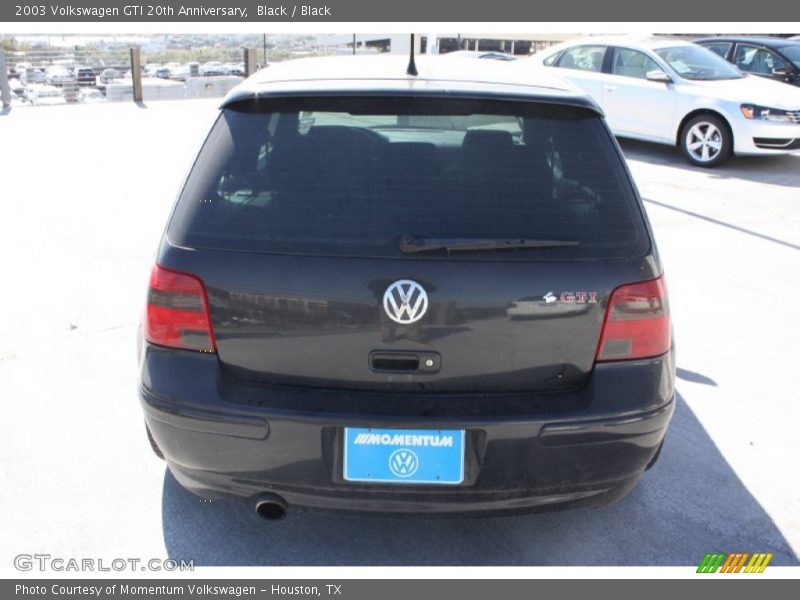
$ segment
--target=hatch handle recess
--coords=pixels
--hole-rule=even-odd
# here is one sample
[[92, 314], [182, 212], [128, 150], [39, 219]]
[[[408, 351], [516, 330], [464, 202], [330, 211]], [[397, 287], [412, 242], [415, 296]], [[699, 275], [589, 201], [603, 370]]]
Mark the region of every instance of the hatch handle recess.
[[372, 351], [369, 356], [369, 365], [372, 370], [376, 372], [411, 373], [433, 373], [439, 370], [441, 363], [441, 358], [439, 354], [435, 352], [389, 351]]

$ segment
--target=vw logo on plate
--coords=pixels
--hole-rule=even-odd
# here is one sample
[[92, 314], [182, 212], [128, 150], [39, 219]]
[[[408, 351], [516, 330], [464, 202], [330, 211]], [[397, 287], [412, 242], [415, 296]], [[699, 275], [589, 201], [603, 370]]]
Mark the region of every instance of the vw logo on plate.
[[389, 456], [389, 465], [391, 472], [399, 477], [410, 477], [418, 470], [419, 464], [417, 456], [412, 450], [403, 448], [395, 451]]
[[384, 294], [383, 303], [384, 308], [390, 319], [401, 324], [409, 324], [420, 320], [428, 309], [428, 297], [423, 287], [414, 281], [405, 279], [396, 281], [389, 286]]

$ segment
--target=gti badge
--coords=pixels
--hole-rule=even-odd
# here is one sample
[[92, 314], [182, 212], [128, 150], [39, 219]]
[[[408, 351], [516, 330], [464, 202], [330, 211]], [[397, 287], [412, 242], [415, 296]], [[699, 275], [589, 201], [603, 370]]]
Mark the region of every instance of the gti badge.
[[561, 293], [559, 299], [561, 303], [572, 304], [597, 304], [597, 291], [566, 291]]
[[427, 311], [428, 305], [428, 297], [421, 285], [411, 280], [402, 279], [392, 283], [387, 289], [383, 298], [384, 309], [390, 319], [401, 324], [411, 324], [421, 319]]

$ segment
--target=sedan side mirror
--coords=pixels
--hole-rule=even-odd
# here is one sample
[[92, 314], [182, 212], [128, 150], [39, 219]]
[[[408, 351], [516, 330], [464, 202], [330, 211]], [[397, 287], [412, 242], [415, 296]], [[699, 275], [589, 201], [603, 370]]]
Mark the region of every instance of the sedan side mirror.
[[648, 71], [646, 74], [646, 79], [649, 81], [668, 84], [673, 82], [672, 78], [668, 74], [661, 70], [656, 70]]
[[792, 71], [791, 69], [787, 67], [782, 67], [784, 68], [773, 68], [772, 70], [772, 74], [776, 76], [784, 77], [790, 75]]

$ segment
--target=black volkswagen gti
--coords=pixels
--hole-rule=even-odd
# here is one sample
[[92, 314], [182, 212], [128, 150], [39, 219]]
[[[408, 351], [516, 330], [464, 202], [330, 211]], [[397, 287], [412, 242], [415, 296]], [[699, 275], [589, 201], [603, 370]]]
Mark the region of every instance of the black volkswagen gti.
[[181, 485], [204, 498], [243, 498], [264, 518], [281, 518], [289, 507], [395, 513], [475, 513], [605, 504], [626, 494], [658, 456], [674, 406], [674, 355], [666, 287], [649, 224], [625, 162], [595, 103], [548, 72], [533, 77], [510, 64], [427, 60], [414, 77], [396, 57], [297, 60], [265, 69], [229, 95], [186, 180], [157, 253], [142, 328], [140, 393], [151, 443]]

